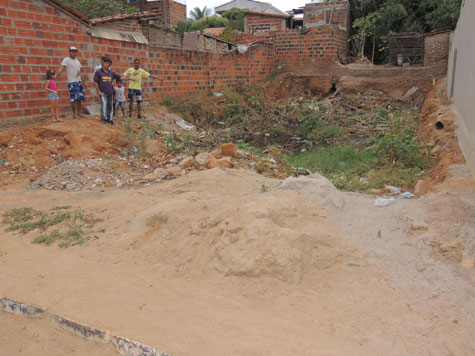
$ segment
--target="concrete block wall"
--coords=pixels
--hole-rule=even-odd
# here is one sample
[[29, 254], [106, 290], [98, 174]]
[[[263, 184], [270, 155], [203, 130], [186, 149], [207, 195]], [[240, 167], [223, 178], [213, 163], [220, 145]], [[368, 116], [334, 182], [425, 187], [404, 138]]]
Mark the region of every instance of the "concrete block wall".
[[448, 67], [447, 86], [447, 92], [453, 103], [453, 107], [457, 115], [457, 127], [459, 143], [471, 172], [475, 175], [475, 83], [475, 68], [474, 64], [475, 52], [475, 42], [473, 38], [474, 31], [475, 5], [475, 1], [465, 1], [462, 6], [461, 13], [450, 46], [450, 55]]
[[282, 17], [272, 16], [268, 14], [262, 14], [251, 12], [245, 14], [244, 22], [245, 28], [245, 33], [259, 34], [260, 33], [282, 31], [286, 29], [286, 18]]
[[[146, 100], [154, 99], [162, 100], [168, 96], [176, 96], [196, 92], [206, 92], [219, 88], [227, 87], [231, 88], [260, 80], [271, 74], [273, 69], [272, 49], [264, 46], [253, 47], [245, 54], [230, 53], [226, 55], [166, 48], [90, 37], [87, 33], [88, 27], [47, 2], [42, 0], [0, 0], [0, 88], [0, 121], [40, 117], [49, 115], [49, 103], [46, 92], [43, 88], [46, 70], [58, 68], [63, 58], [67, 56], [69, 46], [74, 45], [79, 49], [78, 58], [83, 66], [83, 76], [86, 86], [86, 104], [98, 103], [92, 80], [94, 66], [100, 63], [100, 56], [105, 54], [112, 58], [114, 71], [121, 73], [131, 66], [135, 58], [140, 58], [144, 69], [165, 78], [163, 85], [157, 81], [145, 80], [144, 91]], [[67, 90], [66, 76], [64, 72], [58, 79], [61, 112], [70, 113], [69, 94]]]

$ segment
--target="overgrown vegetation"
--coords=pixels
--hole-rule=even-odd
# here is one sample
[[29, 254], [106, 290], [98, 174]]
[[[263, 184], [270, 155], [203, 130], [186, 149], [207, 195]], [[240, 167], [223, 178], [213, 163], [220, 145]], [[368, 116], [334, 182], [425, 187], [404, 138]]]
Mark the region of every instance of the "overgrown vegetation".
[[[37, 210], [27, 207], [10, 210], [3, 214], [4, 219], [3, 222], [8, 223], [9, 227], [4, 230], [9, 231], [18, 231], [22, 233], [39, 230], [42, 234], [33, 239], [32, 243], [42, 243], [49, 245], [54, 242], [58, 242], [58, 246], [64, 248], [76, 245], [80, 245], [91, 238], [92, 234], [102, 232], [106, 230], [92, 231], [95, 224], [102, 220], [97, 218], [81, 209], [74, 209], [70, 206], [58, 206], [46, 211]], [[48, 230], [54, 226], [55, 230]]]
[[[362, 191], [383, 187], [388, 184], [406, 188], [413, 187], [432, 165], [416, 135], [420, 101], [409, 104], [392, 100], [382, 92], [368, 92], [362, 95], [350, 94], [340, 94], [328, 99], [318, 98], [306, 95], [277, 102], [268, 99], [268, 89], [258, 84], [236, 91], [222, 90], [219, 96], [167, 99], [164, 103], [172, 111], [179, 112], [201, 131], [211, 133], [208, 141], [197, 138], [191, 144], [202, 148], [211, 147], [218, 142], [232, 141], [237, 143], [238, 148], [251, 154], [256, 158], [255, 170], [274, 177], [277, 167], [287, 166], [287, 174], [305, 174], [309, 171], [319, 172], [327, 177], [340, 189]], [[176, 135], [172, 140], [180, 142]]]
[[131, 13], [141, 11], [137, 8], [126, 4], [120, 0], [59, 0], [64, 4], [80, 12], [90, 19], [116, 15], [118, 14]]
[[208, 8], [204, 7], [203, 9], [195, 8], [190, 11], [191, 19], [188, 19], [184, 22], [180, 22], [175, 28], [176, 31], [180, 33], [196, 31], [202, 31], [207, 28], [218, 28], [223, 27], [225, 28], [223, 32], [219, 37], [223, 40], [230, 42], [234, 42], [234, 36], [233, 31], [235, 30], [244, 31], [244, 12], [240, 9], [235, 8], [231, 10], [224, 12], [222, 16], [215, 15], [209, 16]]
[[136, 156], [140, 155], [143, 156], [147, 151], [147, 141], [150, 139], [156, 139], [157, 135], [155, 130], [150, 127], [146, 121], [133, 118], [129, 117], [124, 120], [122, 126], [122, 132], [121, 136], [122, 140], [122, 148], [116, 148], [122, 155], [131, 156]]
[[460, 12], [462, 0], [421, 0], [417, 1], [411, 0], [350, 0], [353, 28], [351, 37], [354, 56], [365, 56], [377, 63], [383, 63], [387, 57], [387, 42], [381, 39], [382, 36], [392, 33], [418, 32], [422, 33], [448, 27], [455, 28]]

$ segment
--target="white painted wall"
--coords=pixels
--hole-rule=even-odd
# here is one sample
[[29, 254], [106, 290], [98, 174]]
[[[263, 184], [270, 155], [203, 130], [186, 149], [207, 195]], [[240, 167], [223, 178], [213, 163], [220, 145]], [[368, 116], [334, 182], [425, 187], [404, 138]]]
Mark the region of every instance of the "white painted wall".
[[475, 37], [475, 0], [465, 0], [464, 2], [459, 20], [451, 42], [448, 71], [447, 90], [448, 96], [453, 100], [453, 107], [457, 113], [457, 122], [459, 143], [466, 159], [468, 165], [475, 176]]

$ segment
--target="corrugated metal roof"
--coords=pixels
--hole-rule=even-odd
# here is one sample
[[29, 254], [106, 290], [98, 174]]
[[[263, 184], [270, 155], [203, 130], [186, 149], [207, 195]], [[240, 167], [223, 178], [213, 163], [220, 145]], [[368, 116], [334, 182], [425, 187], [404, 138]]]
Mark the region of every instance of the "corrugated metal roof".
[[106, 28], [102, 28], [97, 26], [91, 27], [91, 36], [95, 37], [126, 42], [139, 43], [144, 44], [148, 44], [149, 42], [145, 36], [140, 32], [136, 32], [117, 30]]
[[215, 12], [220, 13], [227, 11], [233, 8], [248, 9], [256, 12], [271, 13], [276, 14], [287, 15], [285, 13], [270, 4], [262, 2], [250, 0], [234, 0], [214, 8]]

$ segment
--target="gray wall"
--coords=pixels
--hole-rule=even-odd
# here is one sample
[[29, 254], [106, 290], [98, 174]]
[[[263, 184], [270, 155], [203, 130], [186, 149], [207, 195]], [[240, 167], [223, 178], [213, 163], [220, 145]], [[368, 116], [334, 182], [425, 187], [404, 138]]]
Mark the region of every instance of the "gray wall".
[[467, 163], [473, 174], [475, 174], [475, 42], [474, 38], [475, 32], [475, 0], [465, 0], [458, 23], [451, 42], [448, 71], [447, 90], [448, 96], [452, 99], [454, 108], [457, 113], [457, 122], [459, 143], [466, 159]]

